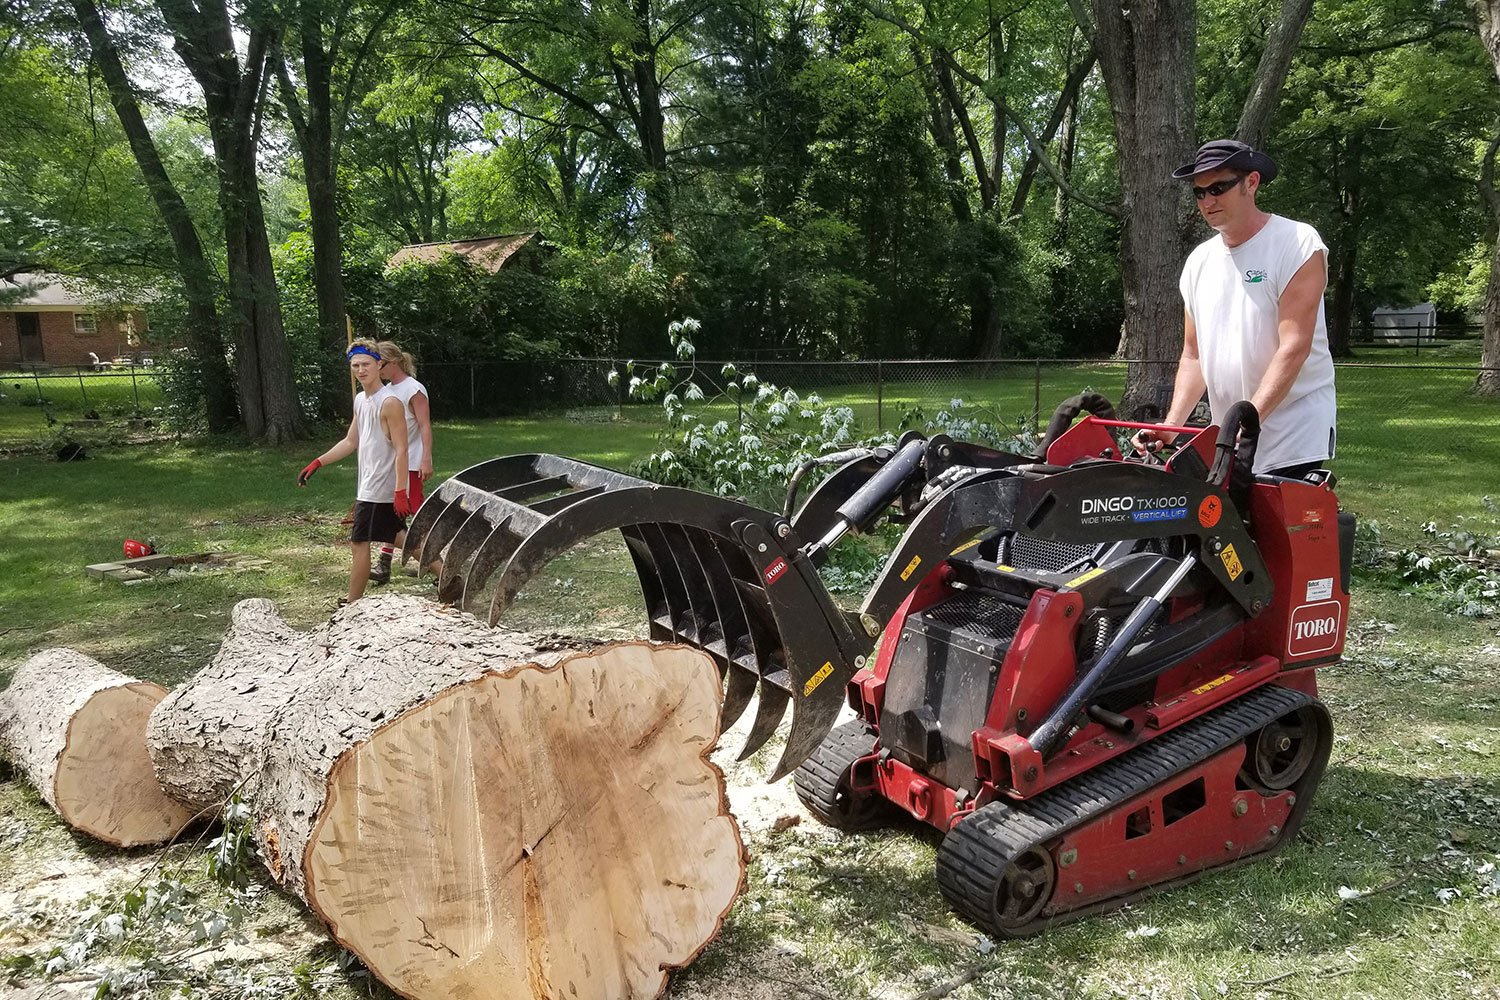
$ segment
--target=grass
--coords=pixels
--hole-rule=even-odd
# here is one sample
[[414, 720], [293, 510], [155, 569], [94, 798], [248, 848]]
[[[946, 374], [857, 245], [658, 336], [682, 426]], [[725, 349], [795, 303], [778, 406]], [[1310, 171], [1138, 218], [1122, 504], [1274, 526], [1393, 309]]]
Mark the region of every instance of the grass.
[[[1486, 894], [1500, 850], [1500, 625], [1440, 614], [1430, 602], [1366, 583], [1356, 589], [1347, 662], [1320, 675], [1338, 733], [1332, 764], [1300, 838], [1275, 860], [1209, 876], [1192, 886], [1028, 940], [979, 949], [973, 930], [947, 911], [932, 876], [936, 837], [913, 825], [847, 837], [809, 825], [747, 832], [751, 875], [721, 937], [670, 988], [674, 998], [908, 997], [976, 966], [982, 975], [952, 997], [1494, 997], [1500, 989], [1500, 897]], [[51, 645], [73, 646], [126, 673], [172, 685], [202, 667], [216, 648], [235, 600], [271, 596], [297, 626], [326, 620], [348, 574], [339, 522], [353, 494], [353, 464], [322, 469], [302, 491], [294, 474], [325, 442], [285, 451], [208, 441], [94, 448], [85, 462], [64, 464], [30, 455], [0, 461], [0, 683], [28, 652]], [[1433, 371], [1403, 406], [1388, 406], [1379, 383], [1341, 374], [1346, 428], [1339, 463], [1344, 503], [1404, 538], [1428, 518], [1479, 514], [1494, 534], [1500, 524], [1477, 504], [1480, 495], [1497, 491], [1497, 408], [1468, 397], [1462, 384]], [[497, 454], [547, 450], [619, 467], [649, 450], [660, 425], [648, 408], [626, 408], [627, 420], [599, 423], [562, 418], [441, 424], [435, 437], [438, 479]], [[639, 599], [622, 545], [601, 541], [554, 565], [517, 606], [518, 622], [608, 634], [637, 627]], [[267, 557], [274, 567], [265, 573], [176, 575], [130, 587], [87, 579], [82, 565], [118, 557], [125, 537], [153, 538], [165, 552], [223, 548]], [[0, 777], [0, 881], [23, 870], [37, 852], [98, 861], [114, 854], [65, 832], [18, 780]], [[1453, 450], [1432, 458], [1409, 447], [1428, 422], [1445, 430]], [[279, 927], [299, 918], [283, 903], [264, 919]], [[774, 745], [750, 761], [752, 771], [769, 772]], [[1043, 388], [1056, 398], [1081, 388], [1074, 380]], [[13, 944], [0, 912], [0, 959]], [[874, 405], [862, 392], [840, 390], [856, 406]], [[327, 996], [354, 996], [354, 986], [339, 981]], [[1346, 902], [1340, 887], [1370, 894]], [[397, 580], [392, 588], [421, 589], [417, 581]]]

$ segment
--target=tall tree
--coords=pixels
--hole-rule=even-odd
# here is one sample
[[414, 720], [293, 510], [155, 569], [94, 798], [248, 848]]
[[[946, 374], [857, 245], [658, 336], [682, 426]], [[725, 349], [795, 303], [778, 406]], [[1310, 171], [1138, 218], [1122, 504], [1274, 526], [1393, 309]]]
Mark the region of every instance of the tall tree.
[[[1484, 343], [1481, 363], [1484, 369], [1478, 377], [1476, 388], [1484, 394], [1500, 396], [1500, 238], [1497, 238], [1484, 305]], [[1478, 24], [1480, 35], [1496, 73], [1500, 78], [1500, 0], [1469, 0]], [[1496, 222], [1500, 228], [1500, 189], [1496, 188], [1495, 163], [1500, 144], [1500, 133], [1489, 142], [1484, 158], [1480, 190]]]
[[[257, 4], [246, 10], [244, 24], [235, 25], [223, 0], [158, 0], [157, 6], [171, 32], [175, 51], [203, 92], [206, 119], [215, 153], [228, 268], [231, 318], [236, 354], [236, 374], [242, 425], [251, 436], [275, 443], [305, 435], [305, 428], [294, 379], [263, 212], [257, 165], [268, 76], [268, 53], [280, 29], [273, 12]], [[247, 32], [243, 60], [235, 48], [235, 27]]]
[[224, 349], [217, 306], [217, 281], [188, 208], [165, 168], [155, 142], [150, 133], [116, 47], [93, 0], [72, 0], [72, 7], [136, 161], [173, 244], [177, 273], [182, 281], [187, 305], [187, 331], [189, 347], [201, 380], [207, 424], [213, 431], [225, 431], [236, 423], [237, 411], [232, 379]]

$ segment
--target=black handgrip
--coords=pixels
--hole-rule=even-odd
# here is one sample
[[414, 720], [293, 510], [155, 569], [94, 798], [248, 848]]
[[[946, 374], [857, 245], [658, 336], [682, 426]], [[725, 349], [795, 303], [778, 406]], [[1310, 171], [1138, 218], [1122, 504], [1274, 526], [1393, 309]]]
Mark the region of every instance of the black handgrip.
[[[1215, 486], [1247, 487], [1251, 480], [1260, 426], [1259, 413], [1251, 402], [1243, 400], [1232, 405], [1223, 419], [1216, 445], [1215, 461], [1209, 472], [1208, 481]], [[1231, 485], [1230, 478], [1233, 472], [1235, 482]]]
[[1046, 432], [1037, 450], [1037, 457], [1044, 459], [1048, 449], [1072, 424], [1075, 419], [1085, 410], [1104, 419], [1116, 419], [1116, 412], [1107, 398], [1098, 393], [1086, 392], [1073, 396], [1059, 404], [1050, 421]]
[[892, 457], [881, 466], [879, 470], [837, 509], [837, 514], [853, 527], [861, 532], [867, 530], [920, 473], [926, 442], [920, 435], [912, 434]]

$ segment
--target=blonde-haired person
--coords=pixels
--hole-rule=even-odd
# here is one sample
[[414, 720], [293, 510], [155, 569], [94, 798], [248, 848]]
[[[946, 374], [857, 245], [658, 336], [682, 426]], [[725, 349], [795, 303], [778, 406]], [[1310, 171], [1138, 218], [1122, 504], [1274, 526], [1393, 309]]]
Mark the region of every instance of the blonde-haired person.
[[[402, 403], [407, 431], [407, 448], [410, 468], [408, 492], [413, 510], [419, 508], [423, 500], [423, 483], [432, 473], [432, 448], [429, 400], [426, 387], [415, 378], [415, 366], [411, 356], [392, 341], [381, 341], [375, 346], [382, 359], [381, 377], [388, 381], [387, 389]], [[382, 547], [377, 565], [371, 572], [371, 579], [379, 584], [389, 581], [394, 547], [405, 541], [402, 536], [391, 546]]]

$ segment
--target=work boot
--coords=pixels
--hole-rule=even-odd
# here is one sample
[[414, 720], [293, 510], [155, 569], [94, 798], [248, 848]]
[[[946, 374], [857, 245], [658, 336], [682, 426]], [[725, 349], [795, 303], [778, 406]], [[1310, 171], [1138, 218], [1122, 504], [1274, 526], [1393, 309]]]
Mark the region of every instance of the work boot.
[[391, 576], [392, 552], [381, 552], [376, 564], [372, 569], [369, 578], [371, 582], [377, 585], [386, 585], [389, 581]]

